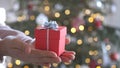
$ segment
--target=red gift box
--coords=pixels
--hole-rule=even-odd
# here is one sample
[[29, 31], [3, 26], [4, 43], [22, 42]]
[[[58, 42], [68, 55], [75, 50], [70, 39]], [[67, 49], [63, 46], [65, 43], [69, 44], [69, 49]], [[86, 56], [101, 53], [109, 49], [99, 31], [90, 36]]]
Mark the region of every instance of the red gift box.
[[67, 31], [66, 33], [67, 28], [64, 26], [59, 26], [58, 28], [54, 30], [55, 29], [48, 29], [41, 27], [37, 27], [35, 30], [35, 48], [38, 49], [43, 50], [47, 50], [57, 52], [55, 53], [59, 56], [64, 52], [65, 48], [65, 38]]

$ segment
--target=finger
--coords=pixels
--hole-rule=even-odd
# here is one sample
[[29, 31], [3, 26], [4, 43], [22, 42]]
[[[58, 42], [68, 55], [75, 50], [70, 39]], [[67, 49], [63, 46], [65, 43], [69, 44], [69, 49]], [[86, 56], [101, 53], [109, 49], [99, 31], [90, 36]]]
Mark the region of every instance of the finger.
[[68, 58], [63, 56], [61, 58], [63, 63], [64, 62], [69, 62], [70, 64], [71, 60]]
[[54, 52], [50, 51], [46, 51], [34, 49], [32, 49], [30, 55], [34, 57], [57, 57], [57, 54]]
[[65, 57], [71, 60], [74, 60], [75, 58], [76, 57], [72, 54], [65, 54], [60, 56], [61, 57]]
[[27, 62], [36, 63], [60, 63], [62, 61], [58, 58], [49, 58], [43, 57], [45, 58], [29, 58], [26, 60]]
[[66, 51], [62, 53], [64, 54], [68, 53], [66, 54], [71, 54], [75, 55], [76, 53], [73, 51]]

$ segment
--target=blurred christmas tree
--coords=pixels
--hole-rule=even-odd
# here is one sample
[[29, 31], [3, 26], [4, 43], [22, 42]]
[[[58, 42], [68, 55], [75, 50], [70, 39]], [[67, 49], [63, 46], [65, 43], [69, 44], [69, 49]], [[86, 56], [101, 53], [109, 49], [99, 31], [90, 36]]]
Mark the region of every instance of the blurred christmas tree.
[[[34, 30], [36, 26], [41, 24], [41, 22], [43, 22], [48, 19], [51, 20], [56, 20], [59, 25], [66, 26], [68, 34], [66, 38], [66, 50], [72, 50], [76, 52], [76, 57], [72, 64], [61, 63], [59, 66], [57, 64], [53, 64], [54, 67], [58, 66], [60, 68], [68, 68], [72, 67], [71, 68], [75, 67], [76, 68], [80, 68], [80, 65], [86, 65], [91, 68], [119, 68], [119, 66], [117, 65], [119, 61], [119, 46], [120, 42], [116, 40], [120, 40], [119, 33], [119, 29], [112, 28], [107, 26], [104, 24], [105, 20], [105, 16], [112, 13], [113, 12], [112, 7], [114, 4], [112, 0], [68, 0], [70, 1], [62, 0], [18, 0], [19, 4], [20, 2], [20, 6], [19, 10], [15, 11], [14, 11], [17, 17], [17, 21], [11, 24], [7, 24], [9, 25], [13, 28], [22, 31], [27, 35], [34, 37]], [[35, 66], [31, 64], [26, 64], [24, 63], [20, 64], [14, 63], [18, 66], [23, 65], [23, 68], [42, 68], [39, 66]], [[19, 61], [15, 59], [13, 62], [18, 61], [18, 63], [21, 61], [19, 59]]]

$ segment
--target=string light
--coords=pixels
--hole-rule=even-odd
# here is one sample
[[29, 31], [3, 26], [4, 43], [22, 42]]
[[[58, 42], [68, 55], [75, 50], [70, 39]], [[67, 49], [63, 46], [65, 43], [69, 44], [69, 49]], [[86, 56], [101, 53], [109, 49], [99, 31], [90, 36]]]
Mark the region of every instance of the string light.
[[96, 68], [101, 68], [101, 66], [96, 66]]
[[95, 57], [97, 54], [98, 56], [98, 51], [96, 49], [94, 52]]
[[111, 68], [117, 68], [116, 65], [112, 65]]
[[48, 68], [50, 67], [44, 66], [42, 67], [44, 68]]
[[8, 68], [12, 68], [13, 66], [13, 64], [11, 63], [9, 63], [7, 64]]
[[66, 9], [65, 12], [66, 15], [69, 15], [70, 14], [70, 10], [68, 9]]
[[77, 65], [76, 63], [75, 68], [80, 68], [81, 67], [78, 63]]
[[98, 41], [98, 37], [94, 37], [93, 39], [96, 43]]
[[91, 11], [88, 9], [86, 9], [85, 12], [86, 15], [90, 15]]
[[108, 52], [111, 48], [112, 47], [108, 44], [107, 46], [106, 44], [106, 50], [108, 50]]
[[24, 68], [29, 68], [29, 66], [27, 65], [25, 65]]
[[17, 16], [17, 21], [20, 22], [23, 20], [21, 16], [19, 16], [18, 18]]
[[60, 17], [60, 13], [58, 12], [56, 12], [55, 15], [56, 18], [59, 18]]
[[78, 39], [77, 42], [78, 45], [80, 45], [84, 42], [80, 39]]
[[63, 63], [66, 65], [70, 65], [72, 63], [66, 62]]
[[54, 66], [52, 67], [58, 67], [58, 64], [56, 63], [51, 64]]
[[93, 23], [94, 19], [93, 17], [89, 17], [88, 19], [89, 23]]
[[76, 28], [72, 27], [71, 30], [72, 33], [76, 33]]
[[90, 63], [90, 58], [86, 58], [85, 61], [86, 63]]
[[20, 65], [21, 63], [21, 61], [19, 60], [17, 60], [15, 61], [16, 65]]
[[94, 53], [91, 49], [89, 52], [89, 55], [93, 55]]
[[25, 35], [29, 35], [30, 33], [30, 31], [29, 30], [25, 30], [24, 34], [25, 32]]
[[35, 20], [35, 16], [33, 15], [31, 15], [30, 18], [30, 20]]
[[50, 7], [49, 6], [45, 6], [44, 9], [45, 11], [49, 11], [50, 9]]
[[89, 37], [88, 40], [89, 43], [92, 43], [93, 42], [93, 38], [91, 37]]
[[103, 60], [102, 62], [102, 59], [98, 59], [97, 63], [100, 64], [102, 64]]
[[79, 28], [80, 31], [83, 31], [84, 29], [84, 25], [80, 25]]

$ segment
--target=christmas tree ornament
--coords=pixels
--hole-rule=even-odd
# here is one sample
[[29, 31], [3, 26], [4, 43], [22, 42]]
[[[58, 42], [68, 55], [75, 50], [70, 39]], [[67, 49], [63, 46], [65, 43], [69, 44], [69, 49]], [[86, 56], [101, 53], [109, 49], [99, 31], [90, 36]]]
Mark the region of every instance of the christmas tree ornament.
[[67, 36], [65, 40], [65, 44], [67, 45], [70, 44], [71, 40], [70, 36]]
[[119, 55], [117, 52], [114, 52], [110, 54], [110, 57], [112, 61], [118, 61], [120, 56]]
[[101, 20], [96, 18], [95, 20], [94, 18], [94, 23], [96, 28], [99, 29], [103, 29], [102, 22]]

